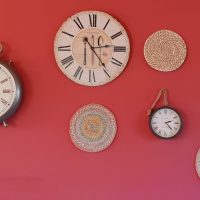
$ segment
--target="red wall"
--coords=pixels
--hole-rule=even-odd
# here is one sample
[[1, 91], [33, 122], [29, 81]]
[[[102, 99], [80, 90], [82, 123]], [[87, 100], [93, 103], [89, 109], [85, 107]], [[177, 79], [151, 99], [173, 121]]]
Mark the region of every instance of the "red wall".
[[[199, 90], [200, 78], [200, 30], [199, 26], [200, 14], [199, 10], [200, 4], [198, 0], [187, 1], [179, 0], [125, 0], [119, 1], [109, 0], [55, 0], [37, 0], [33, 1], [21, 0], [16, 1], [6, 0], [0, 0], [0, 40], [7, 44], [7, 57], [12, 59], [15, 63], [15, 68], [21, 76], [24, 87], [24, 93], [22, 105], [14, 117], [9, 120], [10, 126], [6, 129], [0, 126], [0, 200], [120, 200], [124, 199], [151, 200], [200, 199], [200, 181], [196, 173], [194, 165], [196, 153], [200, 144], [200, 128], [199, 124], [200, 106], [200, 94]], [[121, 76], [109, 84], [94, 88], [82, 86], [74, 83], [65, 77], [56, 65], [53, 52], [54, 37], [61, 23], [71, 15], [79, 11], [92, 9], [107, 12], [115, 17], [125, 26], [130, 38], [132, 50], [128, 66]], [[99, 103], [109, 108], [116, 116], [118, 123], [118, 132], [113, 144], [105, 151], [98, 153], [85, 153], [74, 147], [69, 136], [69, 121], [74, 112], [81, 106], [92, 102]], [[188, 51], [186, 62], [179, 70], [171, 73], [161, 73], [150, 68], [146, 63], [143, 56], [143, 46], [146, 38], [152, 33], [161, 29], [167, 29], [175, 31], [181, 35], [187, 43]], [[184, 120], [184, 128], [179, 136], [171, 140], [162, 140], [154, 136], [149, 130], [146, 112], [161, 87], [168, 87], [170, 105], [179, 110]]]

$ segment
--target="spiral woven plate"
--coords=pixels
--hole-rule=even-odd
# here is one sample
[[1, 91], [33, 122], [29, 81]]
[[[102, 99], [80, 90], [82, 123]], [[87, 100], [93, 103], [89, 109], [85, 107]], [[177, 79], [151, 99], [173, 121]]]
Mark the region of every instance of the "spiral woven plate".
[[185, 43], [181, 36], [180, 36], [176, 33], [172, 31], [166, 30], [161, 30], [156, 32], [149, 36], [145, 43], [144, 48], [144, 56], [148, 64], [153, 68], [159, 71], [167, 72], [176, 70], [177, 69], [182, 65], [186, 57], [187, 48]]
[[200, 148], [197, 153], [196, 160], [196, 164], [195, 162], [196, 166], [196, 170], [199, 177], [200, 179]]
[[70, 134], [72, 141], [76, 147], [84, 151], [89, 152], [98, 152], [103, 150], [110, 146], [116, 134], [117, 128], [116, 121], [114, 115], [108, 109], [101, 105], [97, 104], [90, 104], [80, 108], [74, 115], [71, 120], [70, 125]]

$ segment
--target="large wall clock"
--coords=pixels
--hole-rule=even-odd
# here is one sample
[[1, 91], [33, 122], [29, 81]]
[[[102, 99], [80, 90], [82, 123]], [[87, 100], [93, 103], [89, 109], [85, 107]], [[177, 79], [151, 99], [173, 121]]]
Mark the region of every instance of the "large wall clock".
[[83, 11], [85, 12], [80, 12], [72, 16], [63, 23], [56, 34], [54, 45], [54, 52], [57, 64], [62, 72], [71, 80], [79, 84], [89, 86], [96, 86], [106, 84], [114, 79], [123, 71], [127, 64], [129, 56], [130, 48], [128, 36], [125, 30], [119, 22], [111, 16], [106, 13], [97, 11]]

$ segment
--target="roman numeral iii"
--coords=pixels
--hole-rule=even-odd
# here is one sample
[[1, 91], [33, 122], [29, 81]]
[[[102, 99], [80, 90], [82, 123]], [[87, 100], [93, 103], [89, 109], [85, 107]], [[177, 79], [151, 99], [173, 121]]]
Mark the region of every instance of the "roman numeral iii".
[[114, 46], [114, 52], [126, 52], [126, 46]]

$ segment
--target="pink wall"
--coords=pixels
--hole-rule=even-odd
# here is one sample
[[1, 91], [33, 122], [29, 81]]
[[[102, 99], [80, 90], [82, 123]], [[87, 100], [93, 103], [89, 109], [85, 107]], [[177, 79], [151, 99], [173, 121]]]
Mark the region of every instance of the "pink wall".
[[[6, 0], [0, 0], [0, 40], [8, 45], [7, 57], [13, 59], [16, 70], [20, 73], [24, 87], [24, 96], [22, 104], [16, 115], [9, 120], [11, 126], [6, 129], [0, 126], [0, 200], [120, 200], [124, 199], [129, 200], [168, 200], [187, 199], [200, 200], [200, 181], [195, 171], [194, 164], [196, 152], [200, 144], [200, 128], [199, 124], [200, 106], [200, 28], [199, 24], [200, 16], [199, 8], [200, 4], [198, 0], [187, 1], [179, 0], [124, 0], [120, 1], [108, 0], [54, 0], [37, 0], [33, 1], [21, 0], [16, 1]], [[129, 64], [121, 76], [109, 84], [97, 88], [86, 87], [76, 84], [66, 78], [56, 65], [53, 53], [53, 45], [54, 37], [61, 23], [71, 15], [77, 12], [90, 9], [104, 11], [109, 13], [118, 19], [125, 27], [130, 37], [132, 49]], [[105, 151], [96, 154], [82, 152], [74, 147], [69, 137], [69, 121], [74, 112], [81, 106], [93, 102], [103, 104], [115, 113], [118, 123], [118, 132], [114, 143]], [[182, 35], [188, 46], [188, 52], [186, 61], [182, 68], [172, 73], [160, 73], [148, 67], [143, 57], [143, 45], [148, 35], [160, 29], [168, 29], [173, 30]], [[161, 140], [151, 134], [148, 128], [148, 119], [145, 114], [160, 87], [168, 87], [170, 105], [176, 108], [181, 112], [184, 122], [184, 127], [180, 135], [172, 140]]]

